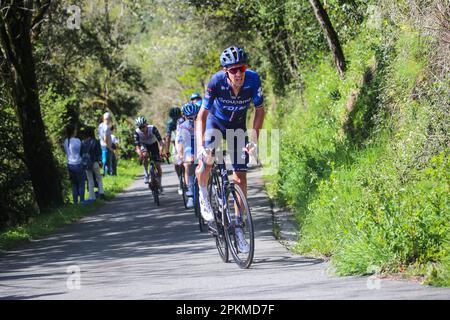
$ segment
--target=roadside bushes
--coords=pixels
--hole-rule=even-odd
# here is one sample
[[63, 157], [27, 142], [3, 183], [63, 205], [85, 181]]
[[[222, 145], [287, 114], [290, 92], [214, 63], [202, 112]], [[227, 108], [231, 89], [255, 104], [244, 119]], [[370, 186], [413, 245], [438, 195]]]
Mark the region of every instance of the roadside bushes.
[[[449, 285], [450, 204], [448, 199], [450, 174], [448, 140], [448, 92], [443, 81], [436, 80], [429, 72], [428, 65], [429, 42], [408, 26], [404, 25], [383, 37], [375, 32], [364, 32], [344, 46], [350, 67], [343, 82], [333, 75], [333, 66], [329, 60], [305, 74], [305, 90], [301, 98], [287, 97], [279, 108], [290, 110], [291, 117], [279, 117], [279, 124], [283, 131], [280, 168], [269, 187], [269, 192], [279, 204], [290, 206], [295, 210], [300, 226], [300, 239], [295, 249], [301, 253], [329, 257], [338, 275], [369, 274], [376, 272], [404, 272], [425, 277], [425, 281], [437, 285]], [[364, 78], [370, 69], [370, 80]]]

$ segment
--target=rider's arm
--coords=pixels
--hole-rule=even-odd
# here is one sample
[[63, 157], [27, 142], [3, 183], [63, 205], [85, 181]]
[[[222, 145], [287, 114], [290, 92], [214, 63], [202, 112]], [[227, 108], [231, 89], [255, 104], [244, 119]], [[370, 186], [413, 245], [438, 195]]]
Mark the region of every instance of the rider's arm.
[[154, 126], [153, 125], [152, 132], [155, 136], [156, 137], [159, 144], [160, 152], [160, 153], [164, 153], [163, 152], [165, 145], [165, 140], [163, 140], [156, 126]]
[[166, 134], [164, 138], [164, 151], [167, 155], [169, 153], [170, 143], [172, 128], [172, 121], [168, 121], [170, 122], [167, 122], [166, 130]]
[[140, 144], [139, 134], [135, 131], [134, 133], [134, 137], [135, 151], [140, 155], [141, 155]]
[[175, 149], [179, 157], [180, 157], [182, 160], [184, 151], [183, 138], [181, 137], [182, 131], [183, 130], [180, 130], [177, 134], [175, 141]]
[[207, 90], [206, 90], [204, 98], [202, 101], [202, 105], [196, 119], [195, 124], [195, 137], [197, 152], [200, 150], [203, 145], [205, 129], [206, 127], [206, 121], [209, 111], [211, 108], [216, 97], [216, 79], [213, 77], [208, 84]]
[[264, 100], [263, 95], [261, 82], [259, 76], [256, 74], [254, 81], [255, 87], [254, 85], [253, 99], [253, 103], [255, 107], [255, 115], [253, 123], [253, 128], [256, 134], [256, 137], [252, 137], [254, 142], [258, 141], [260, 129], [261, 129], [263, 124], [265, 113], [263, 105]]
[[253, 141], [255, 142], [259, 141], [259, 132], [263, 125], [265, 115], [265, 111], [263, 107], [262, 106], [258, 108], [256, 108], [255, 113], [253, 124], [253, 129], [255, 130], [256, 136], [257, 137], [253, 137]]
[[155, 136], [157, 139], [159, 143], [163, 143], [162, 140], [162, 138], [156, 126], [153, 126], [152, 131], [152, 132]]
[[205, 129], [206, 127], [206, 120], [209, 112], [210, 111], [202, 107], [199, 112], [196, 119], [195, 124], [196, 143], [197, 151], [200, 150], [203, 145]]

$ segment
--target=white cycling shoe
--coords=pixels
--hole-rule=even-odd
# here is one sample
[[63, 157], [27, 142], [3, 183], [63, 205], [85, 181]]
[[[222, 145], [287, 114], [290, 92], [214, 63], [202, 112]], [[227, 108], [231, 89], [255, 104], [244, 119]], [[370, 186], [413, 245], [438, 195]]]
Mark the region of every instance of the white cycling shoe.
[[237, 228], [236, 227], [235, 232], [237, 239], [237, 243], [239, 251], [243, 253], [248, 253], [249, 251], [249, 245], [247, 241], [245, 239], [244, 234], [242, 228]]
[[212, 209], [210, 204], [208, 200], [203, 198], [203, 197], [200, 191], [199, 200], [200, 207], [201, 213], [201, 214], [204, 220], [208, 222], [214, 221], [214, 218]]
[[186, 207], [189, 209], [194, 207], [194, 202], [192, 197], [189, 197], [186, 204]]

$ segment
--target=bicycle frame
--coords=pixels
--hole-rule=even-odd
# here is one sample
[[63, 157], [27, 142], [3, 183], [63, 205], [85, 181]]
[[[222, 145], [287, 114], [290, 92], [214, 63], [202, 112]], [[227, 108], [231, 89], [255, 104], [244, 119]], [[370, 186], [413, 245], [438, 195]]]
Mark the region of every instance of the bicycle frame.
[[[226, 191], [228, 187], [233, 188], [235, 182], [230, 182], [225, 164], [219, 163], [214, 162], [212, 167], [211, 172], [215, 171], [218, 176], [220, 176], [221, 181], [220, 186], [219, 195], [222, 201], [222, 215], [221, 219], [226, 231], [229, 227], [229, 222], [231, 222], [233, 227], [235, 227], [234, 222], [230, 214], [229, 205], [226, 199]], [[240, 212], [241, 208], [238, 200], [236, 204], [238, 207], [238, 212]], [[225, 214], [227, 219], [225, 219]]]

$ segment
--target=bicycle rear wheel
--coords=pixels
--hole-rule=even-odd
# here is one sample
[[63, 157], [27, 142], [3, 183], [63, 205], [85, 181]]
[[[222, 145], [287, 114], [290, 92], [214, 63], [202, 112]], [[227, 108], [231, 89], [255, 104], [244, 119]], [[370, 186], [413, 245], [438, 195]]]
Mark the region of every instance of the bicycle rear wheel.
[[[254, 232], [253, 223], [247, 200], [242, 190], [238, 185], [230, 184], [226, 191], [226, 201], [225, 210], [227, 210], [231, 219], [228, 223], [225, 234], [228, 245], [234, 260], [240, 268], [249, 268], [253, 261], [254, 253]], [[236, 228], [241, 228], [245, 240], [248, 244], [249, 248], [248, 253], [240, 252], [237, 242]]]
[[216, 173], [212, 173], [210, 179], [208, 186], [208, 190], [210, 203], [213, 210], [216, 228], [217, 228], [217, 233], [215, 236], [216, 246], [218, 251], [221, 258], [224, 262], [229, 262], [229, 255], [228, 244], [226, 240], [225, 230], [222, 219], [222, 213], [223, 209], [221, 197], [221, 187], [220, 180]]
[[185, 175], [185, 171], [184, 166], [181, 166], [182, 169], [180, 170], [179, 181], [179, 187], [181, 188], [182, 192], [182, 196], [185, 209], [188, 209], [187, 204], [187, 198], [188, 198], [186, 194], [186, 186]]
[[153, 164], [151, 164], [150, 169], [150, 177], [151, 179], [149, 184], [149, 188], [151, 189], [154, 200], [157, 206], [160, 206], [159, 193], [159, 185], [156, 174], [156, 169]]
[[207, 226], [201, 214], [199, 200], [199, 190], [197, 178], [195, 176], [194, 181], [194, 198], [193, 196], [194, 204], [194, 211], [199, 223], [199, 228], [201, 232], [205, 232], [207, 230]]

